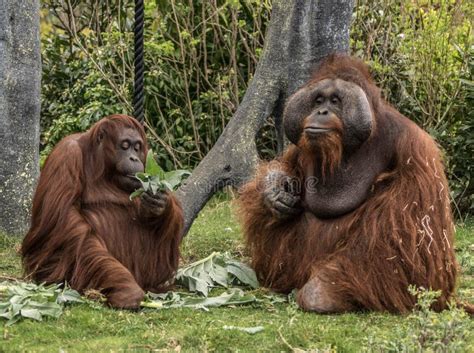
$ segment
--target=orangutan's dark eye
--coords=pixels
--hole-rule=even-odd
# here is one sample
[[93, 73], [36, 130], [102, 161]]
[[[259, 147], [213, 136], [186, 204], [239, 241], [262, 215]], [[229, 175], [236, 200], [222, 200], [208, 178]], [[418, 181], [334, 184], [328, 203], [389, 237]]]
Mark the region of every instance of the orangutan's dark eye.
[[315, 101], [317, 105], [318, 104], [322, 104], [324, 100], [325, 99], [321, 96], [318, 96]]
[[138, 151], [136, 152], [140, 151], [141, 147], [141, 143], [139, 142], [137, 142], [134, 147], [135, 151]]
[[339, 97], [334, 95], [334, 96], [331, 97], [331, 103], [336, 105], [340, 103], [340, 99]]

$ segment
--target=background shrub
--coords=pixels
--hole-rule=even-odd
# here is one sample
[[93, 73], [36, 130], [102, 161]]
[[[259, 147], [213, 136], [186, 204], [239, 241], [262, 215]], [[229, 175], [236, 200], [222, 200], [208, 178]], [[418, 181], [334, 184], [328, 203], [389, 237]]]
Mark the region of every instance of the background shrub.
[[385, 97], [404, 114], [414, 120], [437, 140], [444, 151], [456, 215], [460, 217], [465, 213], [474, 211], [474, 114], [473, 95], [474, 51], [471, 20], [474, 13], [474, 6], [470, 2], [455, 0], [421, 1], [359, 0], [356, 7], [355, 18], [352, 28], [351, 45], [353, 53], [369, 62], [373, 70], [377, 82], [382, 86]]
[[[245, 91], [259, 58], [271, 8], [270, 1], [180, 1], [146, 1], [146, 30], [145, 34], [146, 66], [146, 121], [151, 141], [159, 155], [160, 162], [167, 168], [194, 167], [213, 145], [236, 108]], [[93, 2], [77, 1], [69, 7], [62, 2], [53, 0], [44, 4], [43, 22], [50, 24], [43, 31], [44, 80], [43, 101], [43, 143], [45, 147], [43, 155], [47, 155], [58, 139], [72, 131], [81, 131], [106, 114], [113, 112], [131, 112], [133, 65], [133, 1], [114, 1], [109, 1], [109, 6]], [[102, 18], [99, 24], [90, 24], [90, 16]]]
[[[203, 1], [147, 0], [145, 41], [146, 57], [146, 120], [150, 142], [159, 155], [160, 163], [167, 169], [178, 167], [193, 168], [213, 145], [237, 107], [253, 74], [261, 52], [271, 10], [271, 0], [215, 0]], [[474, 63], [471, 19], [474, 11], [470, 2], [457, 0], [402, 0], [357, 0], [351, 36], [351, 51], [370, 64], [386, 98], [402, 112], [432, 134], [443, 148], [457, 216], [462, 217], [474, 211], [473, 163], [474, 147], [473, 77]], [[43, 62], [42, 159], [60, 139], [71, 132], [82, 131], [103, 116], [112, 113], [130, 113], [133, 70], [133, 0], [82, 1], [43, 0], [42, 30]], [[261, 133], [260, 148], [263, 155], [271, 157], [275, 148], [271, 120]]]

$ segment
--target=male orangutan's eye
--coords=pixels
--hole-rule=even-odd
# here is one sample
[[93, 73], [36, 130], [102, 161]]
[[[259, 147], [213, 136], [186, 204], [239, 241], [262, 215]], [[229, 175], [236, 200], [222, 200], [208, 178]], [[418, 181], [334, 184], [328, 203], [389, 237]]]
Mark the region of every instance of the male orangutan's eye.
[[340, 98], [337, 96], [332, 96], [331, 99], [331, 103], [334, 104], [339, 104], [340, 102]]

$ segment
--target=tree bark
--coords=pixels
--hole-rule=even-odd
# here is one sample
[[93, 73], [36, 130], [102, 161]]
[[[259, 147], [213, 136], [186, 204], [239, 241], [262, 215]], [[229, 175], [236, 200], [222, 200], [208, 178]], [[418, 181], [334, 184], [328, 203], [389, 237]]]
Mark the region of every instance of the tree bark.
[[263, 125], [267, 117], [274, 116], [280, 149], [283, 145], [282, 113], [285, 99], [310, 78], [311, 70], [322, 58], [333, 52], [346, 52], [349, 47], [349, 30], [353, 7], [353, 0], [274, 0], [270, 25], [266, 37], [264, 50], [253, 79], [239, 107], [214, 146], [178, 191], [177, 195], [183, 207], [185, 216], [185, 235], [198, 213], [215, 192], [227, 185], [239, 186], [253, 175], [258, 159], [255, 139], [256, 135]]
[[0, 231], [8, 234], [21, 235], [27, 231], [29, 223], [32, 196], [39, 172], [38, 163], [39, 148], [40, 92], [41, 68], [39, 19], [40, 9], [39, 0], [0, 0], [0, 180]]

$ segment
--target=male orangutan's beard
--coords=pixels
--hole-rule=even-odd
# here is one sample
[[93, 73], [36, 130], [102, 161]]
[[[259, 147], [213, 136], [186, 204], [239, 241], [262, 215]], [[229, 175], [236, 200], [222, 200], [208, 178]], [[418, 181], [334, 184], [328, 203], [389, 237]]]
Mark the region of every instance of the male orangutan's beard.
[[334, 130], [334, 131], [323, 133], [316, 138], [310, 138], [305, 134], [303, 133], [297, 146], [310, 153], [303, 153], [304, 156], [311, 156], [314, 161], [300, 161], [304, 164], [310, 163], [315, 165], [315, 172], [321, 176], [322, 182], [334, 175], [335, 170], [338, 168], [341, 162], [343, 149], [342, 144], [342, 137], [339, 131]]

